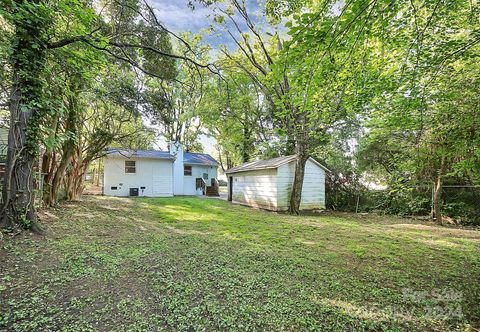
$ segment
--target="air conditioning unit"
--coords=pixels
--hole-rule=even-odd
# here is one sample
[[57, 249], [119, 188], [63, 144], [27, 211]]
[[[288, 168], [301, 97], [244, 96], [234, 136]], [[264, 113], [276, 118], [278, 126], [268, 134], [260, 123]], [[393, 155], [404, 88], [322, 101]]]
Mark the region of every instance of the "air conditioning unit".
[[129, 196], [139, 196], [139, 188], [130, 188], [129, 191]]

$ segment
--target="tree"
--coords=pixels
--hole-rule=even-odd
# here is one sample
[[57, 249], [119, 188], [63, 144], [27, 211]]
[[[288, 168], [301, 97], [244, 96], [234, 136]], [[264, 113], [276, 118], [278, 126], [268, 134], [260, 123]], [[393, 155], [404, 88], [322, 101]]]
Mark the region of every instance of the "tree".
[[[300, 204], [305, 164], [308, 158], [308, 152], [305, 147], [306, 141], [303, 133], [296, 131], [294, 123], [304, 123], [301, 113], [295, 105], [291, 104], [286, 96], [290, 88], [289, 78], [287, 74], [281, 75], [271, 75], [278, 54], [283, 48], [283, 42], [277, 32], [269, 38], [264, 38], [265, 34], [251, 17], [245, 2], [230, 0], [226, 6], [218, 2], [199, 1], [212, 9], [216, 14], [215, 21], [224, 28], [237, 47], [237, 52], [231, 52], [225, 47], [221, 49], [224, 56], [232, 63], [246, 74], [262, 93], [263, 97], [269, 102], [272, 115], [273, 125], [278, 128], [277, 134], [281, 137], [286, 139], [284, 150], [287, 154], [295, 152], [297, 156], [295, 172], [295, 179], [292, 189], [289, 211], [293, 213], [298, 213]], [[241, 28], [245, 26], [245, 32]]]
[[[329, 131], [335, 124], [348, 116], [349, 108], [344, 106], [343, 100], [354, 95], [350, 92], [355, 83], [359, 86], [364, 84], [363, 76], [355, 77], [352, 73], [358, 73], [353, 62], [361, 60], [362, 52], [354, 52], [358, 39], [366, 39], [362, 32], [365, 25], [350, 30], [351, 25], [362, 19], [367, 23], [369, 16], [364, 7], [356, 6], [338, 16], [331, 14], [330, 8], [333, 2], [326, 2], [324, 7], [308, 2], [304, 5], [291, 1], [284, 1], [280, 4], [273, 2], [267, 2], [267, 13], [270, 13], [270, 26], [262, 31], [259, 27], [263, 22], [259, 22], [251, 17], [244, 2], [230, 0], [226, 6], [215, 2], [205, 4], [213, 7], [217, 14], [216, 22], [222, 25], [237, 47], [237, 52], [230, 52], [227, 48], [222, 49], [223, 54], [249, 77], [270, 104], [271, 116], [271, 126], [275, 128], [277, 136], [283, 143], [285, 154], [296, 153], [295, 175], [290, 198], [289, 213], [299, 214], [305, 166], [309, 156], [316, 148], [327, 141]], [[295, 12], [287, 26], [289, 38], [280, 33], [278, 23]], [[265, 39], [265, 35], [272, 36]]]
[[209, 134], [215, 138], [220, 149], [219, 155], [223, 169], [225, 170], [241, 163], [250, 161], [262, 151], [266, 150], [272, 134], [272, 130], [264, 125], [270, 123], [268, 105], [266, 105], [258, 88], [244, 72], [228, 65], [230, 61], [223, 57], [220, 64], [223, 69], [222, 79], [214, 76], [206, 79], [204, 85], [204, 94], [198, 110], [201, 119]]
[[10, 116], [9, 143], [4, 184], [2, 198], [3, 204], [0, 222], [0, 227], [8, 227], [13, 228], [18, 223], [35, 231], [39, 231], [36, 221], [36, 216], [34, 208], [33, 192], [34, 188], [33, 169], [36, 158], [36, 144], [39, 139], [39, 121], [46, 107], [42, 93], [45, 83], [43, 76], [46, 59], [47, 31], [53, 25], [52, 10], [46, 3], [40, 1], [7, 1], [0, 14], [9, 26], [4, 30], [11, 29], [12, 33], [11, 51], [9, 61], [12, 85], [8, 101]]
[[108, 9], [109, 19], [104, 21], [96, 12], [95, 8], [76, 1], [59, 1], [52, 4], [42, 0], [29, 1], [6, 0], [0, 10], [2, 31], [8, 35], [9, 63], [4, 66], [2, 73], [8, 73], [12, 83], [10, 91], [4, 92], [10, 115], [9, 147], [3, 192], [3, 203], [0, 223], [0, 227], [14, 228], [19, 226], [39, 232], [34, 205], [34, 166], [38, 146], [41, 141], [41, 123], [48, 117], [48, 110], [55, 109], [56, 105], [50, 105], [51, 97], [46, 90], [47, 64], [48, 57], [62, 57], [61, 50], [80, 44], [86, 48], [100, 51], [119, 61], [134, 67], [143, 74], [161, 78], [168, 72], [167, 59], [176, 59], [190, 62], [202, 68], [212, 68], [194, 61], [186, 55], [172, 54], [165, 36], [178, 37], [163, 27], [155, 17], [153, 9], [144, 2], [109, 3]]
[[[201, 120], [198, 116], [197, 110], [203, 98], [204, 81], [207, 74], [205, 71], [188, 62], [177, 62], [175, 65], [175, 76], [159, 79], [154, 77], [146, 79], [143, 101], [144, 114], [150, 120], [152, 124], [158, 126], [163, 137], [169, 142], [182, 142], [186, 151], [194, 151], [199, 152], [203, 150], [199, 140], [202, 128]], [[193, 52], [194, 60], [200, 62], [207, 62], [210, 48], [201, 43], [201, 37], [197, 35], [191, 36], [185, 33], [180, 36], [188, 45], [180, 44], [176, 46], [176, 52], [180, 54], [184, 54], [190, 51]]]
[[392, 29], [382, 30], [381, 49], [383, 59], [382, 74], [378, 84], [373, 86], [377, 97], [370, 100], [367, 122], [368, 133], [361, 143], [360, 163], [379, 174], [385, 179], [392, 193], [414, 188], [434, 186], [432, 215], [440, 224], [442, 220], [440, 201], [444, 181], [448, 179], [471, 182], [476, 171], [473, 166], [478, 159], [478, 139], [473, 128], [478, 128], [478, 100], [475, 96], [478, 89], [478, 70], [479, 40], [475, 32], [478, 28], [478, 18], [472, 15], [472, 9], [467, 3], [453, 2], [413, 2], [394, 9], [401, 14], [390, 18]]

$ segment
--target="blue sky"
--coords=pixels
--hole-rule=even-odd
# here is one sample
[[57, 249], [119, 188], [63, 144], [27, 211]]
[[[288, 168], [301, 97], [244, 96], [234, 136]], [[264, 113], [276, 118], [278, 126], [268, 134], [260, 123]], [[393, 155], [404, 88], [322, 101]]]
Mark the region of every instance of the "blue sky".
[[[147, 0], [155, 9], [158, 20], [166, 26], [170, 30], [176, 33], [187, 31], [197, 33], [204, 29], [208, 28], [212, 24], [211, 10], [199, 4], [195, 4], [195, 11], [188, 6], [188, 0]], [[205, 36], [204, 40], [214, 48], [218, 47], [221, 43], [234, 48], [234, 44], [230, 37], [224, 33], [218, 33], [211, 36]], [[216, 156], [217, 153], [215, 148], [216, 142], [213, 138], [202, 135], [200, 140], [206, 152]], [[258, 0], [248, 0], [247, 8], [254, 18], [255, 14], [259, 14], [259, 10]], [[157, 141], [156, 149], [167, 149], [167, 143], [162, 139]]]
[[156, 10], [157, 18], [171, 30], [175, 32], [186, 31], [198, 32], [202, 28], [208, 27], [208, 18], [209, 10], [199, 5], [195, 7], [197, 8], [193, 11], [187, 6], [188, 0], [149, 0]]
[[[185, 31], [189, 31], [193, 33], [197, 33], [211, 25], [212, 20], [211, 15], [212, 13], [210, 9], [198, 4], [195, 5], [195, 11], [188, 6], [188, 0], [147, 0], [155, 9], [157, 17], [168, 29], [176, 33]], [[215, 48], [222, 44], [228, 45], [233, 47], [233, 43], [229, 36], [223, 34], [218, 35], [205, 36], [205, 41]], [[211, 154], [216, 155], [216, 151], [215, 147], [216, 141], [213, 139], [202, 135], [201, 142], [206, 152]], [[259, 9], [258, 0], [248, 0], [249, 4], [247, 8], [253, 13], [258, 13]], [[168, 146], [164, 140], [159, 140], [157, 148], [164, 149]]]
[[[188, 5], [188, 0], [147, 0], [155, 9], [158, 20], [162, 23], [170, 30], [176, 33], [187, 31], [194, 33], [198, 33], [203, 29], [209, 27], [211, 20], [209, 18], [210, 10], [199, 5], [193, 11]], [[201, 140], [202, 145], [204, 146], [205, 152], [216, 155], [216, 151], [215, 146], [216, 142], [211, 138], [202, 135]], [[226, 38], [218, 38], [213, 37], [208, 42], [216, 45], [229, 42]], [[156, 148], [163, 149], [163, 150], [167, 149], [167, 143], [161, 138], [157, 143]]]
[[[197, 33], [210, 26], [212, 22], [211, 9], [207, 8], [200, 4], [195, 3], [195, 8], [193, 11], [188, 5], [188, 0], [148, 0], [150, 4], [152, 4], [156, 11], [157, 17], [166, 27], [176, 33], [184, 31], [189, 31], [193, 33]], [[232, 45], [230, 37], [224, 34], [217, 35], [205, 36], [205, 41], [214, 47], [216, 47], [221, 44]], [[260, 8], [258, 4], [258, 0], [247, 0], [247, 8], [252, 15], [252, 17], [260, 12]]]

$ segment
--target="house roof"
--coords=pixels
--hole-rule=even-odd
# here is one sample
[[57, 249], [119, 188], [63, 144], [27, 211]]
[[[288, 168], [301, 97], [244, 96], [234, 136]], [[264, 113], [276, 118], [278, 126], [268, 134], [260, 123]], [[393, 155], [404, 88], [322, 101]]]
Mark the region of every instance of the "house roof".
[[[279, 167], [284, 164], [294, 161], [296, 159], [296, 155], [292, 155], [288, 156], [284, 156], [271, 159], [267, 160], [255, 161], [246, 163], [236, 167], [231, 168], [225, 172], [226, 174], [233, 173], [249, 171], [257, 170], [270, 169], [275, 169]], [[310, 157], [309, 159], [323, 169], [327, 171], [329, 170], [324, 166], [314, 159]]]
[[218, 166], [219, 164], [213, 157], [207, 154], [197, 153], [191, 153], [185, 152], [184, 155], [184, 163], [189, 164], [198, 164], [205, 165]]
[[173, 160], [176, 158], [168, 152], [155, 150], [137, 150], [121, 148], [109, 148], [106, 152], [107, 156], [112, 156], [130, 158], [141, 158], [164, 159], [169, 159]]
[[[174, 160], [175, 156], [166, 151], [152, 150], [138, 150], [119, 148], [109, 148], [106, 152], [107, 156], [123, 157], [128, 158], [144, 158], [161, 159]], [[184, 163], [189, 164], [197, 165], [201, 165], [218, 166], [219, 164], [214, 158], [207, 154], [197, 153], [190, 153], [184, 152]]]

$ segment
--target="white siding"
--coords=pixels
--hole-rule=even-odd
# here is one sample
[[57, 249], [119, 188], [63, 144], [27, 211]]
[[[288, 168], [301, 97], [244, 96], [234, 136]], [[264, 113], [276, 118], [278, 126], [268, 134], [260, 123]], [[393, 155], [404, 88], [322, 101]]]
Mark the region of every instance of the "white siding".
[[[130, 188], [139, 188], [139, 196], [149, 196], [153, 197], [166, 196], [173, 196], [173, 164], [171, 160], [137, 158], [127, 159], [123, 158], [107, 157], [104, 163], [104, 194], [111, 196], [129, 196]], [[125, 160], [136, 160], [136, 173], [125, 173]], [[112, 190], [111, 187], [117, 187], [117, 190]], [[145, 187], [142, 193], [141, 187]]]
[[5, 144], [8, 140], [8, 128], [2, 127], [0, 127], [0, 142], [5, 142]]
[[207, 186], [211, 186], [211, 178], [217, 178], [217, 166], [212, 166], [194, 165], [190, 164], [192, 167], [192, 176], [184, 176], [183, 181], [183, 195], [197, 195], [196, 188], [196, 178], [203, 178], [203, 174], [206, 173], [208, 174]]
[[[325, 208], [325, 170], [312, 161], [308, 160], [305, 167], [305, 173], [302, 191], [302, 196], [300, 209], [304, 210], [323, 209]], [[278, 167], [278, 179], [277, 183], [278, 187], [278, 210], [284, 211], [288, 209], [290, 195], [293, 182], [295, 167], [295, 162], [291, 162]]]
[[236, 173], [227, 175], [233, 177], [232, 194], [232, 201], [247, 205], [266, 209], [275, 210], [277, 209], [277, 169], [268, 169], [266, 170], [261, 170]]
[[5, 161], [8, 149], [8, 128], [2, 127], [0, 127], [0, 161], [3, 165], [4, 160]]

